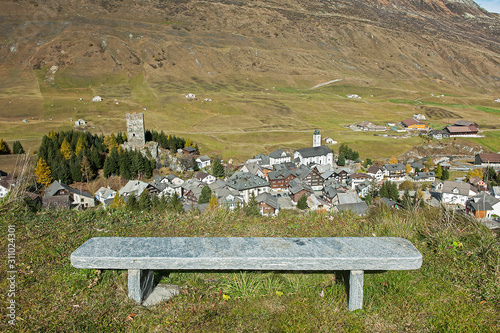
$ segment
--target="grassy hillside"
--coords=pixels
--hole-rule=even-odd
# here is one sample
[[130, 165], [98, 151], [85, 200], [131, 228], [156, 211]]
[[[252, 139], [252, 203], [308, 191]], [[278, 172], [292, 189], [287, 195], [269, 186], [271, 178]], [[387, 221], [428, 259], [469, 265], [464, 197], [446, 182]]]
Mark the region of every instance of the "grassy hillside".
[[[419, 332], [428, 331], [469, 332], [492, 332], [500, 329], [500, 249], [498, 236], [467, 217], [438, 209], [421, 209], [413, 211], [392, 211], [383, 207], [375, 207], [367, 217], [360, 218], [347, 214], [340, 214], [283, 212], [277, 217], [247, 217], [242, 214], [218, 210], [201, 215], [197, 213], [178, 215], [168, 212], [143, 212], [90, 210], [82, 212], [72, 211], [42, 211], [34, 215], [17, 204], [0, 203], [2, 231], [9, 225], [15, 226], [17, 276], [15, 297], [17, 321], [15, 328], [9, 327], [5, 316], [0, 325], [1, 330], [28, 331], [47, 331], [220, 332], [272, 331], [277, 332], [359, 332]], [[156, 279], [181, 286], [180, 295], [156, 306], [146, 308], [137, 305], [127, 297], [127, 271], [76, 269], [70, 265], [70, 253], [88, 239], [97, 236], [107, 237], [120, 236], [229, 236], [312, 237], [335, 236], [397, 236], [409, 239], [423, 254], [423, 267], [417, 271], [395, 271], [365, 275], [364, 309], [353, 312], [347, 312], [345, 292], [340, 274], [210, 273], [174, 273], [167, 277], [160, 271]], [[7, 279], [1, 278], [0, 288], [7, 291]], [[2, 248], [7, 249], [6, 236], [0, 240]]]

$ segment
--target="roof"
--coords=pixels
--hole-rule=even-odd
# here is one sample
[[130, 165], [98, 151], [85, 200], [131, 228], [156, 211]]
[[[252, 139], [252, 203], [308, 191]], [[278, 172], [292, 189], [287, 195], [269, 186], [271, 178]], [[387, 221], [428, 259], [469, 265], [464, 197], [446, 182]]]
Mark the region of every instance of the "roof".
[[481, 153], [483, 154], [478, 154], [478, 156], [482, 163], [500, 163], [500, 154], [490, 153]]
[[451, 134], [454, 133], [477, 133], [478, 131], [477, 127], [473, 126], [448, 126], [443, 129], [443, 130]]
[[182, 149], [190, 153], [194, 152], [197, 150], [193, 147], [186, 147]]
[[313, 191], [311, 187], [307, 184], [302, 182], [297, 179], [294, 179], [291, 183], [290, 181], [290, 186], [289, 190], [292, 195], [297, 193], [303, 190], [313, 193]]
[[277, 198], [273, 197], [270, 193], [266, 192], [260, 194], [255, 198], [258, 203], [259, 203], [263, 202], [276, 209], [278, 209], [278, 202]]
[[432, 172], [418, 172], [416, 176], [414, 178], [418, 180], [419, 179], [423, 179], [434, 178], [436, 177], [435, 172], [431, 171]]
[[229, 178], [227, 182], [228, 186], [239, 191], [260, 187], [266, 187], [271, 185], [264, 179], [253, 174], [249, 172], [244, 172], [238, 171]]
[[372, 179], [372, 176], [368, 175], [369, 174], [359, 173], [354, 173], [347, 176], [351, 179]]
[[278, 149], [269, 154], [270, 159], [271, 158], [277, 158], [285, 157], [289, 156], [281, 149]]
[[369, 167], [367, 171], [367, 173], [375, 174], [380, 171], [381, 171], [381, 168], [376, 166], [373, 166], [373, 165]]
[[81, 195], [90, 198], [94, 198], [90, 193], [83, 191], [75, 189], [67, 185], [57, 182], [59, 181], [54, 181], [46, 190], [44, 196], [47, 197], [51, 197], [55, 195], [59, 191], [64, 189], [75, 194]]
[[426, 125], [426, 124], [418, 120], [413, 118], [408, 118], [410, 119], [406, 119], [401, 122], [405, 127], [409, 127], [413, 125]]
[[198, 172], [193, 176], [197, 179], [200, 180], [204, 179], [209, 176], [211, 175], [205, 172], [201, 171], [199, 172]]
[[476, 211], [489, 211], [494, 209], [493, 206], [494, 206], [500, 202], [500, 200], [485, 192], [481, 192], [480, 194], [474, 197], [470, 198], [469, 202], [469, 206], [473, 208]]
[[196, 159], [199, 160], [201, 161], [199, 162], [203, 162], [210, 161], [210, 159], [207, 155], [204, 155], [200, 156]]
[[149, 186], [153, 186], [145, 182], [137, 180], [129, 180], [128, 183], [119, 190], [119, 195], [122, 196], [126, 193], [132, 193], [137, 196], [138, 196]]
[[295, 173], [291, 170], [283, 170], [281, 171], [273, 171], [268, 173], [268, 179], [271, 180], [269, 181], [278, 179], [279, 176], [282, 176], [282, 178], [286, 178], [289, 176], [294, 174]]
[[457, 120], [454, 125], [457, 126], [473, 126], [477, 127], [477, 123], [476, 123], [472, 121], [463, 120], [461, 119], [462, 120]]
[[405, 170], [406, 172], [406, 168], [404, 164], [400, 163], [395, 163], [397, 164], [388, 164], [384, 165], [384, 168], [389, 171], [400, 171]]
[[346, 204], [353, 204], [362, 201], [357, 194], [339, 192], [337, 195], [339, 205]]
[[324, 195], [329, 198], [332, 198], [339, 193], [343, 193], [345, 192], [337, 189], [332, 186], [326, 186], [328, 187], [324, 187], [323, 190]]
[[358, 215], [362, 215], [366, 213], [368, 209], [366, 202], [362, 201], [360, 202], [349, 204], [341, 204], [336, 206], [339, 212], [346, 211], [352, 211], [352, 212], [357, 214]]
[[323, 156], [333, 152], [331, 152], [331, 151], [328, 147], [324, 145], [325, 146], [314, 147], [304, 148], [297, 150], [297, 154], [298, 153], [304, 158], [306, 158], [318, 156]]
[[443, 185], [443, 189], [442, 192], [445, 193], [454, 193], [454, 190], [458, 191], [458, 195], [459, 194], [463, 196], [469, 196], [471, 190], [472, 191], [477, 193], [477, 190], [468, 183], [462, 182], [449, 181], [445, 181]]
[[107, 197], [113, 194], [114, 193], [116, 193], [117, 192], [106, 187], [101, 187], [95, 194], [96, 196], [99, 195], [102, 197]]

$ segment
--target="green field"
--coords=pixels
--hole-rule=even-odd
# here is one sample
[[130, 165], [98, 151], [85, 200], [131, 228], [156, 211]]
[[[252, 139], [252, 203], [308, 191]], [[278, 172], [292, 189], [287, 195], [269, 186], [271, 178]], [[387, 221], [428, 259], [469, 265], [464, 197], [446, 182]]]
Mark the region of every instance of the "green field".
[[[57, 71], [51, 82], [47, 67], [36, 71], [10, 72], [5, 69], [0, 74], [5, 79], [0, 85], [0, 124], [3, 128], [1, 137], [8, 140], [27, 139], [38, 140], [52, 129], [57, 131], [71, 129], [75, 120], [83, 117], [89, 125], [79, 129], [104, 134], [125, 131], [125, 114], [129, 112], [144, 112], [146, 128], [191, 138], [198, 144], [203, 154], [216, 154], [242, 161], [258, 153], [268, 153], [279, 147], [293, 149], [310, 146], [312, 133], [316, 129], [340, 143], [346, 143], [360, 152], [362, 158], [386, 158], [400, 155], [418, 143], [418, 139], [394, 139], [375, 136], [371, 133], [353, 132], [344, 127], [353, 123], [368, 120], [377, 124], [398, 123], [416, 113], [423, 113], [429, 116], [428, 123], [433, 128], [440, 128], [461, 118], [474, 121], [488, 130], [486, 138], [472, 140], [492, 151], [500, 150], [497, 130], [500, 126], [499, 108], [490, 97], [474, 92], [457, 90], [452, 92], [448, 86], [439, 96], [437, 84], [428, 85], [426, 90], [414, 91], [415, 87], [424, 87], [420, 82], [395, 84], [391, 82], [377, 88], [351, 78], [312, 90], [318, 79], [310, 78], [270, 77], [253, 75], [222, 75], [212, 78], [192, 76], [181, 80], [175, 77], [157, 77], [141, 74], [129, 77], [125, 74], [105, 75], [94, 77], [77, 76], [63, 70]], [[358, 94], [362, 100], [348, 99], [346, 94]], [[187, 93], [196, 93], [196, 100], [185, 99]], [[102, 96], [103, 102], [91, 102], [94, 95]]]

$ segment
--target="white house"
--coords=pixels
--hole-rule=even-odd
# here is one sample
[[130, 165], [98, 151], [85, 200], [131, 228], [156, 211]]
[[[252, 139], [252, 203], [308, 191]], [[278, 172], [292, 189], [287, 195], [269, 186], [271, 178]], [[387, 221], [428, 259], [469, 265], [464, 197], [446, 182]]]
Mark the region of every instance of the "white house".
[[242, 195], [244, 202], [248, 202], [252, 193], [257, 197], [260, 193], [269, 192], [271, 191], [270, 183], [264, 179], [252, 174], [248, 172], [244, 172], [238, 171], [231, 176], [227, 181], [227, 185], [228, 187], [238, 191]]
[[269, 154], [270, 165], [272, 166], [278, 164], [289, 162], [291, 161], [291, 157], [281, 149], [278, 149], [273, 152]]
[[103, 99], [99, 96], [96, 96], [92, 98], [92, 101], [95, 102], [101, 102], [102, 100]]
[[354, 173], [347, 176], [347, 185], [351, 185], [351, 189], [355, 190], [357, 187], [359, 185], [367, 181], [371, 181], [373, 179], [370, 175], [361, 173]]
[[102, 187], [96, 192], [95, 193], [95, 198], [102, 203], [105, 208], [115, 197], [117, 192], [113, 190], [112, 190], [108, 187]]
[[8, 181], [2, 180], [0, 182], [0, 198], [6, 197], [8, 193], [10, 190], [11, 186]]
[[195, 179], [205, 184], [210, 184], [214, 183], [217, 179], [216, 177], [212, 175], [205, 172], [200, 172], [197, 172], [194, 176]]
[[442, 196], [441, 198], [443, 203], [447, 204], [458, 205], [464, 207], [466, 203], [467, 199], [477, 194], [479, 192], [471, 184], [463, 182], [445, 181], [443, 184], [442, 192]]
[[206, 155], [201, 155], [203, 156], [200, 156], [195, 160], [197, 164], [199, 169], [202, 169], [209, 166], [211, 163], [211, 162], [210, 158]]
[[373, 178], [379, 183], [381, 183], [383, 180], [385, 175], [383, 170], [380, 168], [372, 165], [368, 168], [367, 173], [369, 175]]
[[128, 183], [119, 190], [119, 195], [122, 196], [127, 196], [134, 195], [138, 197], [143, 191], [147, 189], [151, 195], [159, 192], [157, 188], [156, 188], [152, 185], [142, 181], [136, 180], [129, 180]]

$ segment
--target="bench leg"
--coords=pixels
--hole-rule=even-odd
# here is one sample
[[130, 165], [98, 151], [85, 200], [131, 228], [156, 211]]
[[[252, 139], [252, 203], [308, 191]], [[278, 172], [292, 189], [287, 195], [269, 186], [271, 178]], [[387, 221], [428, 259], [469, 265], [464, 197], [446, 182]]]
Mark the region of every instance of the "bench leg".
[[135, 301], [140, 304], [143, 302], [152, 291], [154, 286], [154, 275], [153, 270], [128, 270], [128, 296]]
[[348, 309], [351, 311], [355, 310], [362, 309], [363, 299], [363, 292], [364, 270], [355, 270], [353, 271], [349, 271], [348, 292]]

